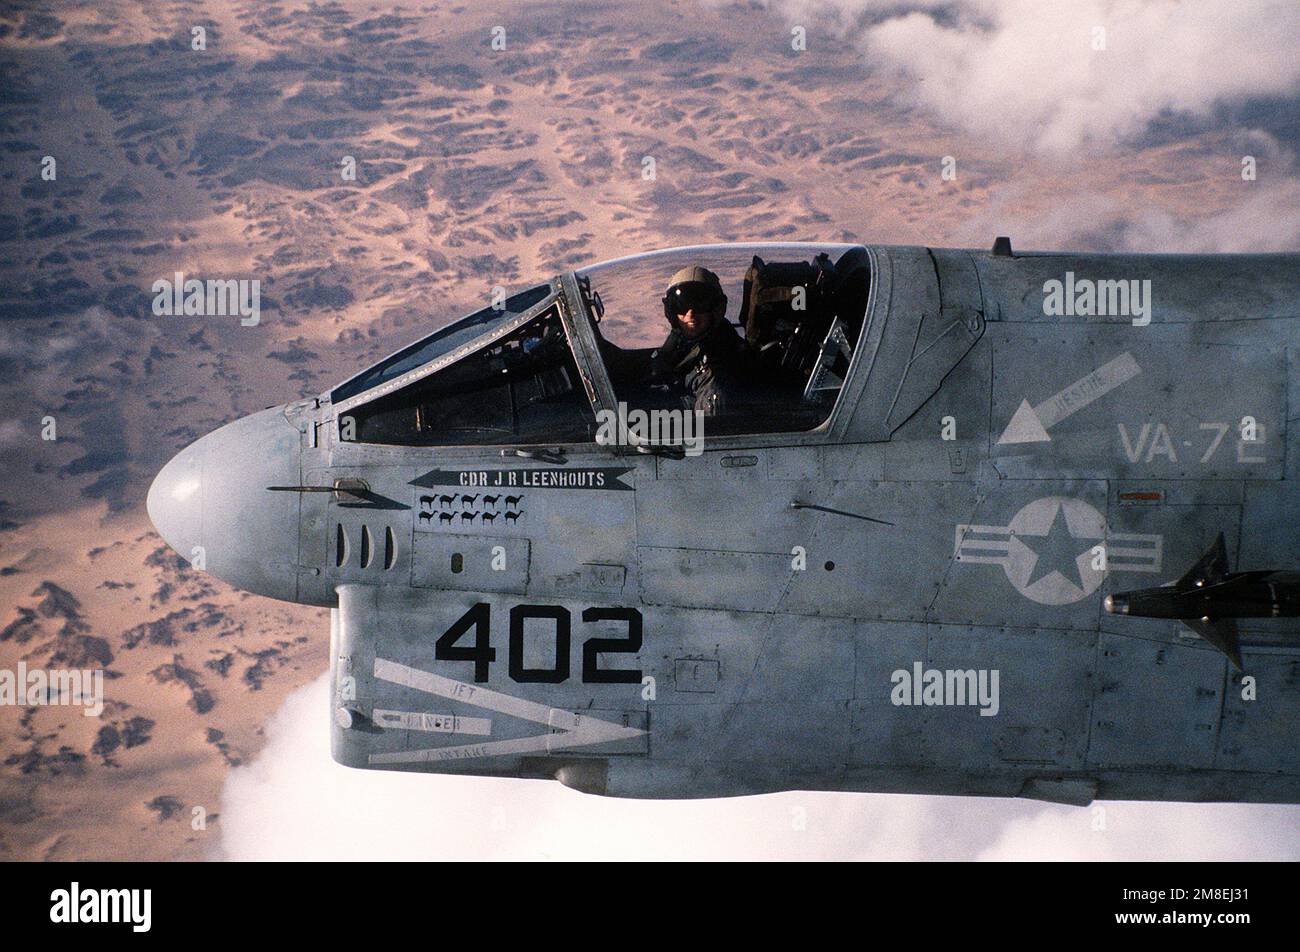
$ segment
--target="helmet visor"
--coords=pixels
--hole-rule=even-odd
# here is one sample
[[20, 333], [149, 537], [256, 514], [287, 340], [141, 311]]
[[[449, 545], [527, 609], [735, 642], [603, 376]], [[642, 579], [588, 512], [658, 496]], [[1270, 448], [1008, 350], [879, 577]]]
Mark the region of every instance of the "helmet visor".
[[717, 287], [706, 282], [690, 281], [672, 286], [667, 292], [667, 303], [671, 312], [677, 315], [685, 315], [689, 310], [702, 311], [713, 310], [722, 300], [721, 293]]

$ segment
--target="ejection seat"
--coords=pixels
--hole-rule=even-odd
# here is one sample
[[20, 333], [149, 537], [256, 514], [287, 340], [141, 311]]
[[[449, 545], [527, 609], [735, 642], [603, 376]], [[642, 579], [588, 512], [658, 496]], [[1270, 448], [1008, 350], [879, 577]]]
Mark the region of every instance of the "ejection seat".
[[[755, 255], [745, 277], [740, 315], [747, 342], [758, 355], [764, 376], [789, 398], [815, 400], [817, 391], [826, 388], [811, 385], [823, 366], [833, 363], [837, 352], [846, 361], [856, 343], [866, 306], [869, 271], [865, 249], [855, 248], [845, 253], [834, 264], [824, 252], [810, 262], [767, 262]], [[839, 377], [848, 369], [842, 366]]]

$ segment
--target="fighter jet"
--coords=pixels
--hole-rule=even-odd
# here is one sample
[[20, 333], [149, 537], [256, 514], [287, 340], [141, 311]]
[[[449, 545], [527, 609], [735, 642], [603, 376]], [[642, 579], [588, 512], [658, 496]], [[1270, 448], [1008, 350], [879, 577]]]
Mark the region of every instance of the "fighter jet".
[[[988, 251], [835, 243], [703, 245], [642, 254], [563, 273], [452, 322], [430, 314], [427, 335], [324, 393], [238, 419], [182, 450], [155, 478], [147, 508], [162, 538], [196, 566], [247, 592], [331, 609], [331, 724], [333, 758], [355, 768], [551, 779], [592, 794], [646, 798], [724, 797], [796, 789], [1025, 797], [1080, 805], [1101, 799], [1300, 802], [1300, 645], [1294, 613], [1300, 553], [1300, 434], [1289, 417], [1300, 401], [1300, 255], [1115, 255], [1016, 252], [1003, 237]], [[1228, 556], [1251, 572], [1227, 575]]]

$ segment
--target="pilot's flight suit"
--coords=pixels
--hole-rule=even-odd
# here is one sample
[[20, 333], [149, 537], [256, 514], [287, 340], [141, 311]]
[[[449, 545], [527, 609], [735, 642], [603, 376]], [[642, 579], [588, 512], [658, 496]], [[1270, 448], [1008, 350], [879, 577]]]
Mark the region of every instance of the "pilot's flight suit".
[[680, 384], [684, 389], [683, 400], [684, 408], [698, 410], [708, 417], [736, 411], [738, 403], [743, 403], [754, 369], [752, 357], [746, 344], [732, 325], [719, 318], [705, 337], [691, 341], [677, 328], [672, 329], [663, 345], [651, 355], [652, 380], [657, 383]]

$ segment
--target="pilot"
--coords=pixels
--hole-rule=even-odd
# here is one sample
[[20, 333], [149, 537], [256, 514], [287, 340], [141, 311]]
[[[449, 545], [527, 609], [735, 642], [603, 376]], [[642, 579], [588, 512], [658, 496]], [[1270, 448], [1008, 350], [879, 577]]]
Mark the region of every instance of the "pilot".
[[727, 298], [715, 273], [701, 266], [689, 266], [673, 274], [662, 302], [665, 316], [672, 328], [662, 346], [651, 355], [651, 376], [653, 385], [666, 384], [684, 389], [685, 408], [697, 410], [709, 416], [732, 412], [743, 397], [753, 366], [752, 356], [744, 339], [726, 319]]

